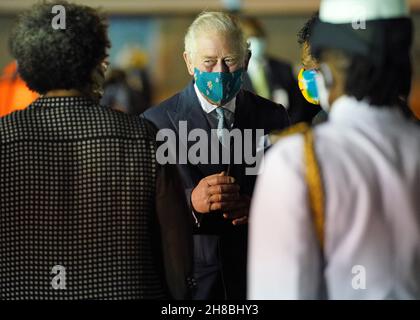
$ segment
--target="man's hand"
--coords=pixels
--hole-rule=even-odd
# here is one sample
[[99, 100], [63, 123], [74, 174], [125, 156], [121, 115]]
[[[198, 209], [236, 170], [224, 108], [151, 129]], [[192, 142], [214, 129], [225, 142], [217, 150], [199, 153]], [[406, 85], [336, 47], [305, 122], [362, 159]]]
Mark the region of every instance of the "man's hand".
[[239, 186], [235, 182], [235, 178], [225, 175], [225, 171], [221, 173], [205, 177], [199, 183], [193, 190], [191, 196], [191, 202], [194, 210], [199, 213], [208, 213], [212, 211], [222, 210], [224, 212], [238, 209], [239, 191]]
[[245, 195], [241, 195], [239, 199], [237, 200], [236, 205], [236, 209], [234, 209], [228, 212], [223, 214], [224, 218], [228, 219], [232, 219], [232, 224], [235, 225], [239, 225], [248, 223], [248, 218], [250, 209], [251, 199], [249, 196]]

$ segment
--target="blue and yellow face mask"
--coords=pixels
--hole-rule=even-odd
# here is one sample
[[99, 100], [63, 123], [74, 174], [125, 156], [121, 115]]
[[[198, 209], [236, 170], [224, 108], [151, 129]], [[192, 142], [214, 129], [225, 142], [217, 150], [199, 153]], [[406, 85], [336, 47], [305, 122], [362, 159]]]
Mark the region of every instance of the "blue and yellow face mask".
[[233, 72], [209, 72], [201, 71], [196, 68], [194, 70], [194, 76], [195, 82], [200, 92], [209, 100], [217, 105], [224, 105], [235, 97], [241, 88], [243, 81], [243, 74], [244, 70], [242, 68], [237, 70]]
[[320, 104], [319, 94], [316, 79], [318, 73], [315, 69], [306, 70], [303, 68], [299, 71], [298, 78], [298, 84], [301, 92], [307, 101], [313, 104], [318, 105]]

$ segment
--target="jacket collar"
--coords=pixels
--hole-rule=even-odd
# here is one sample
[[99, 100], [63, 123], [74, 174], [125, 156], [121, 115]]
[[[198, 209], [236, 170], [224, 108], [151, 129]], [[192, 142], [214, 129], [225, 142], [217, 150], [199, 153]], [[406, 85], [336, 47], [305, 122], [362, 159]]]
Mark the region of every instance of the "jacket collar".
[[86, 97], [80, 96], [70, 96], [68, 97], [41, 97], [37, 99], [31, 104], [28, 107], [28, 109], [44, 108], [69, 107], [75, 106], [82, 107], [87, 107], [95, 105], [94, 101]]
[[370, 104], [365, 100], [359, 101], [354, 97], [343, 95], [334, 102], [331, 107], [331, 111], [329, 113], [329, 122], [352, 125], [352, 124], [356, 125], [365, 122], [375, 121], [386, 122], [392, 121], [399, 117], [403, 117], [402, 113], [396, 108], [392, 108], [388, 106], [374, 106]]
[[[167, 111], [170, 119], [175, 128], [179, 129], [179, 121], [187, 121], [188, 127], [188, 131], [197, 128], [208, 130], [210, 132], [211, 127], [202, 108], [194, 88], [194, 83], [192, 80], [189, 85], [180, 92], [175, 108], [172, 108]], [[246, 128], [253, 129], [255, 126], [253, 115], [255, 115], [254, 105], [246, 105], [245, 92], [241, 89], [236, 97], [235, 118], [233, 128], [246, 129]]]
[[[206, 130], [208, 137], [211, 137], [211, 126], [201, 106], [194, 88], [193, 80], [179, 95], [175, 107], [167, 110], [168, 117], [178, 132], [178, 136], [182, 139], [182, 135], [189, 134], [180, 132], [179, 123], [181, 121], [186, 121], [188, 127], [187, 131], [189, 132], [194, 129], [201, 129]], [[245, 105], [245, 101], [244, 92], [241, 90], [236, 97], [235, 118], [233, 128], [245, 129], [246, 128], [252, 129], [255, 125], [250, 117], [250, 107]], [[205, 175], [209, 175], [226, 170], [227, 165], [210, 165], [212, 166], [198, 164], [198, 166]], [[188, 150], [194, 142], [187, 141], [187, 149]]]
[[[214, 111], [219, 106], [214, 105], [209, 102], [203, 97], [199, 91], [198, 87], [194, 84], [194, 89], [197, 97], [204, 112], [208, 114]], [[220, 107], [229, 111], [234, 114], [235, 113], [236, 103], [236, 95], [234, 98], [227, 103]]]

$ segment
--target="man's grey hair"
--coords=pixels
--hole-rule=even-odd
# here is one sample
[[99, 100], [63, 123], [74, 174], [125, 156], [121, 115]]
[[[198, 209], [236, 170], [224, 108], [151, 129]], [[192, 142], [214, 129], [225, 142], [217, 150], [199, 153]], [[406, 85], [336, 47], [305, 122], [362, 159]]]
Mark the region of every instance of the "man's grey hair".
[[235, 42], [241, 59], [245, 58], [248, 52], [249, 45], [246, 40], [242, 30], [236, 18], [224, 12], [201, 12], [189, 27], [184, 40], [185, 50], [191, 58], [196, 51], [196, 41], [198, 36], [207, 33], [218, 33], [227, 36]]

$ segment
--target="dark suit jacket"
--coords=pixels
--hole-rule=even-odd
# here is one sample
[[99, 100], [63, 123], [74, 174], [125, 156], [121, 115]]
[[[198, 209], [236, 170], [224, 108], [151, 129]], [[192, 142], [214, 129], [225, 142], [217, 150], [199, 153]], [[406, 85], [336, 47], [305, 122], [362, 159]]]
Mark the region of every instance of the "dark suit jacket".
[[[182, 182], [175, 166], [162, 166], [156, 163], [155, 131], [150, 124], [138, 117], [132, 117], [99, 105], [88, 99], [80, 97], [40, 98], [26, 109], [0, 118], [0, 171], [1, 183], [0, 206], [0, 261], [8, 267], [0, 267], [0, 299], [136, 299], [189, 298], [188, 278], [192, 267], [192, 243], [190, 213], [185, 200]], [[52, 268], [60, 264], [67, 272], [67, 287], [64, 291], [51, 288]]]
[[[309, 103], [304, 98], [299, 89], [296, 78], [294, 77], [291, 65], [281, 60], [270, 57], [268, 57], [265, 72], [267, 79], [271, 96], [270, 99], [273, 99], [273, 94], [276, 89], [283, 89], [288, 93], [289, 105], [287, 110], [292, 124], [300, 122], [305, 122], [310, 123], [315, 116], [321, 109], [320, 107]], [[253, 86], [248, 74], [247, 73], [244, 82], [244, 89], [254, 92]]]
[[[227, 291], [235, 292], [226, 296], [236, 298], [245, 298], [245, 287], [247, 226], [233, 226], [231, 222], [223, 218], [221, 213], [213, 213], [203, 215], [196, 213], [199, 223], [195, 225], [194, 234], [220, 235], [221, 239], [222, 263], [224, 271], [227, 275], [226, 279], [231, 279], [226, 283]], [[192, 81], [184, 90], [158, 105], [146, 111], [143, 116], [154, 124], [158, 129], [172, 129], [179, 134], [179, 121], [187, 121], [188, 132], [196, 128], [205, 129], [210, 134], [211, 127], [206, 115], [201, 107]], [[237, 95], [234, 125], [232, 127], [240, 129], [242, 134], [245, 129], [264, 129], [264, 133], [268, 134], [272, 130], [286, 128], [289, 124], [289, 119], [284, 107], [242, 89]], [[180, 171], [184, 184], [187, 198], [190, 199], [192, 189], [198, 184], [201, 179], [207, 176], [218, 173], [227, 169], [227, 165], [221, 164], [203, 164], [193, 165], [189, 163], [179, 165]], [[252, 196], [256, 177], [245, 174], [246, 163], [232, 165], [230, 175], [235, 177], [236, 181], [240, 186], [241, 193]], [[255, 139], [253, 139], [252, 148], [255, 154], [256, 146]], [[199, 254], [195, 247], [195, 257]], [[192, 143], [188, 143], [189, 148]]]

